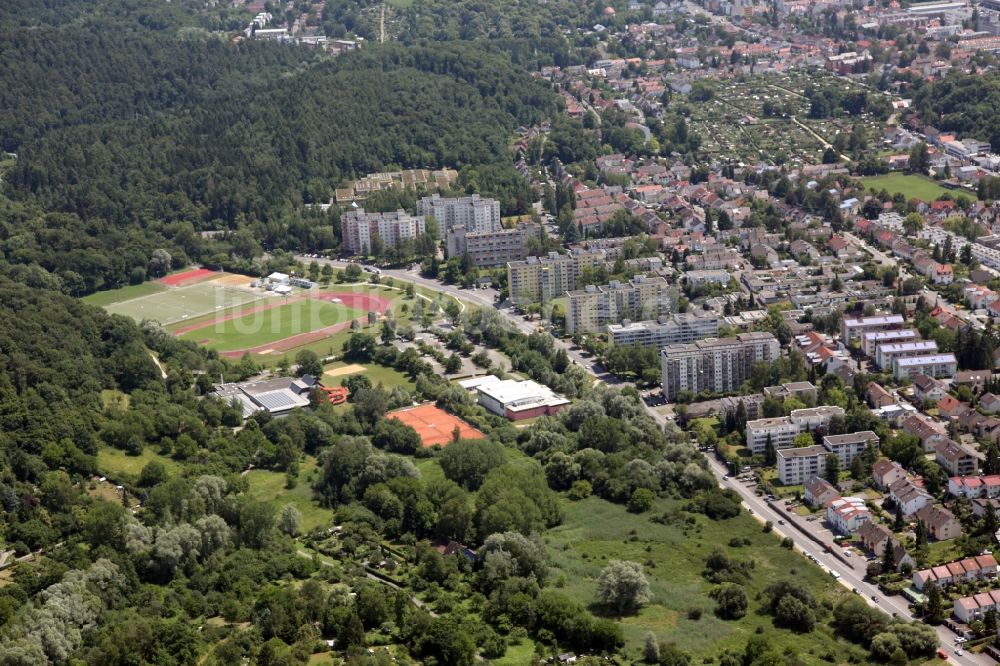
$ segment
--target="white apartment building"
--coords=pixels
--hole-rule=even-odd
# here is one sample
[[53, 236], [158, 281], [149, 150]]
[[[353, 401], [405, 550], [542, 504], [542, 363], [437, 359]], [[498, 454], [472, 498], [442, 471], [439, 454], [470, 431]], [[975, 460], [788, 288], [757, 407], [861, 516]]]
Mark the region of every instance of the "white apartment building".
[[806, 447], [778, 449], [777, 454], [777, 461], [778, 477], [783, 485], [794, 485], [803, 484], [813, 476], [823, 474], [826, 458], [831, 454], [823, 446], [815, 445]]
[[724, 270], [692, 270], [684, 273], [684, 277], [687, 283], [694, 287], [699, 287], [708, 284], [718, 284], [724, 286], [728, 284], [730, 279], [730, 274]]
[[902, 329], [893, 331], [870, 331], [862, 334], [862, 350], [867, 356], [871, 357], [875, 356], [878, 345], [882, 344], [895, 343], [915, 342], [919, 340], [920, 336], [919, 332], [913, 329]]
[[877, 345], [875, 360], [879, 368], [884, 369], [891, 368], [894, 359], [938, 354], [938, 344], [933, 340], [919, 340], [919, 341], [884, 343]]
[[943, 377], [953, 377], [957, 370], [957, 360], [953, 353], [898, 358], [894, 360], [892, 366], [894, 376], [897, 381], [904, 379], [911, 379], [917, 375], [925, 375], [936, 378]]
[[512, 261], [507, 264], [509, 294], [512, 302], [519, 304], [546, 302], [576, 288], [576, 283], [583, 271], [605, 263], [605, 253], [601, 251], [592, 252], [580, 251], [573, 251], [564, 255], [552, 251], [545, 257], [531, 256], [522, 261]]
[[599, 332], [609, 324], [633, 318], [644, 319], [656, 318], [668, 314], [673, 306], [673, 290], [663, 277], [637, 276], [625, 283], [614, 281], [602, 286], [589, 285], [580, 290], [572, 290], [565, 292], [568, 299], [565, 330], [569, 334]]
[[754, 332], [726, 338], [702, 340], [687, 344], [671, 344], [661, 350], [661, 370], [663, 393], [668, 400], [673, 400], [681, 391], [720, 393], [733, 392], [749, 378], [753, 368], [757, 363], [772, 362], [780, 356], [780, 346], [777, 339], [770, 333]]
[[855, 433], [836, 435], [827, 435], [823, 437], [823, 445], [827, 451], [837, 456], [842, 469], [847, 469], [856, 457], [862, 454], [870, 444], [878, 445], [880, 439], [873, 431], [861, 431]]
[[846, 344], [856, 341], [860, 341], [863, 334], [867, 332], [892, 330], [901, 329], [905, 323], [902, 315], [887, 315], [857, 318], [843, 318], [841, 329], [842, 341]]
[[854, 497], [846, 497], [831, 501], [827, 508], [827, 521], [835, 532], [844, 535], [853, 534], [864, 524], [871, 521], [871, 514], [862, 498]]
[[718, 335], [719, 317], [710, 313], [686, 312], [674, 314], [654, 320], [634, 322], [625, 319], [621, 324], [608, 324], [607, 329], [610, 345], [627, 345], [657, 348], [672, 344], [687, 343]]
[[469, 233], [482, 233], [495, 232], [502, 229], [499, 200], [481, 198], [477, 193], [467, 197], [445, 198], [437, 194], [422, 198], [417, 203], [417, 214], [425, 216], [433, 216], [439, 224], [440, 238], [444, 240], [447, 230], [463, 225]]
[[402, 210], [383, 213], [368, 213], [362, 208], [343, 213], [341, 220], [344, 247], [350, 254], [369, 254], [373, 247], [373, 239], [379, 237], [386, 248], [395, 247], [404, 239], [414, 239], [425, 232], [425, 219], [421, 216], [412, 216]]
[[764, 454], [769, 436], [774, 449], [790, 448], [798, 433], [826, 428], [834, 416], [843, 417], [845, 412], [841, 407], [824, 405], [812, 408], [793, 410], [789, 416], [758, 419], [747, 422], [745, 433], [747, 446], [754, 455]]
[[747, 446], [754, 455], [760, 455], [765, 454], [769, 440], [774, 449], [779, 450], [792, 448], [795, 438], [801, 431], [798, 424], [792, 421], [791, 417], [773, 417], [747, 421], [745, 433]]
[[461, 257], [467, 253], [476, 266], [482, 268], [490, 268], [504, 265], [512, 261], [524, 260], [527, 256], [529, 239], [540, 239], [540, 225], [529, 222], [519, 225], [515, 228], [489, 232], [470, 232], [463, 224], [448, 229], [446, 233], [447, 257]]

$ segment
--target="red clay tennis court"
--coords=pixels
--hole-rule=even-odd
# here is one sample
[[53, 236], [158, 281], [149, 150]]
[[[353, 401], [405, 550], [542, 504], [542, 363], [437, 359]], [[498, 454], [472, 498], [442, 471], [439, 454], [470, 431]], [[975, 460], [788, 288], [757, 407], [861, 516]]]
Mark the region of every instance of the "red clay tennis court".
[[453, 432], [456, 425], [460, 428], [460, 439], [481, 439], [485, 437], [482, 433], [465, 422], [430, 403], [415, 407], [407, 408], [388, 413], [387, 417], [397, 419], [413, 428], [421, 438], [422, 445], [426, 448], [436, 445], [445, 446], [453, 440]]
[[218, 276], [217, 272], [212, 270], [201, 268], [197, 268], [166, 276], [157, 281], [168, 286], [183, 286], [204, 280], [212, 276]]

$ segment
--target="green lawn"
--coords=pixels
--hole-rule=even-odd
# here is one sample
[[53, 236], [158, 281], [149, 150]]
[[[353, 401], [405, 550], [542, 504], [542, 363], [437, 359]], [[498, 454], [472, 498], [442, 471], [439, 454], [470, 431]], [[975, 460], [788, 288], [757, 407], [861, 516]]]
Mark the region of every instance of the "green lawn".
[[255, 312], [248, 312], [235, 317], [184, 333], [181, 337], [223, 351], [261, 346], [295, 335], [350, 321], [363, 313], [340, 304], [311, 299], [302, 299]]
[[520, 666], [531, 663], [535, 648], [535, 642], [528, 638], [526, 638], [516, 645], [509, 645], [504, 656], [490, 661], [493, 666]]
[[113, 304], [151, 295], [162, 291], [166, 288], [161, 284], [156, 282], [145, 282], [141, 284], [128, 286], [117, 289], [97, 292], [84, 297], [80, 299], [89, 304], [100, 307], [105, 307]]
[[860, 179], [866, 188], [872, 188], [878, 191], [884, 189], [891, 194], [900, 193], [908, 199], [916, 198], [928, 202], [938, 199], [946, 193], [957, 199], [961, 195], [969, 197], [968, 193], [964, 193], [960, 190], [950, 190], [943, 187], [929, 178], [923, 176], [911, 174], [892, 173], [878, 176], [867, 177]]
[[[388, 391], [397, 386], [402, 386], [408, 390], [413, 391], [416, 384], [405, 374], [394, 369], [373, 363], [362, 364], [365, 369], [356, 373], [334, 376], [324, 375], [323, 380], [326, 386], [339, 386], [341, 381], [352, 374], [365, 374], [374, 385], [382, 384]], [[324, 371], [330, 371], [350, 365], [355, 365], [339, 361], [325, 366]], [[335, 353], [340, 353], [340, 346], [335, 347]]]
[[143, 467], [154, 460], [163, 464], [169, 474], [174, 475], [181, 471], [180, 465], [171, 458], [157, 454], [149, 447], [145, 448], [140, 456], [132, 456], [121, 450], [109, 447], [103, 447], [97, 452], [97, 467], [104, 474], [118, 481], [133, 481], [137, 479]]
[[318, 472], [316, 459], [308, 455], [301, 464], [297, 485], [291, 489], [286, 488], [285, 474], [267, 470], [255, 469], [245, 474], [249, 484], [249, 493], [255, 500], [272, 503], [278, 511], [287, 504], [295, 506], [302, 514], [302, 531], [307, 532], [319, 526], [331, 526], [333, 521], [333, 511], [321, 507], [313, 500], [312, 483], [312, 472]]
[[[820, 663], [822, 655], [834, 655], [834, 663], [845, 663], [852, 654], [862, 663], [866, 655], [820, 628], [806, 635], [774, 628], [769, 616], [761, 614], [755, 597], [768, 583], [784, 579], [801, 581], [818, 596], [833, 598], [849, 593], [801, 556], [781, 546], [776, 536], [763, 533], [761, 526], [747, 514], [717, 523], [699, 515], [695, 528], [651, 522], [650, 517], [680, 503], [672, 500], [660, 500], [653, 512], [638, 516], [627, 512], [624, 507], [593, 497], [579, 502], [565, 502], [565, 523], [545, 534], [553, 564], [553, 575], [565, 574], [565, 592], [587, 605], [594, 601], [595, 578], [610, 559], [625, 559], [644, 563], [654, 600], [636, 616], [621, 619], [630, 653], [639, 656], [647, 632], [653, 631], [660, 640], [673, 641], [694, 655], [696, 664], [706, 657], [715, 657], [725, 648], [741, 649], [758, 628], [762, 628], [775, 644], [799, 654], [806, 663]], [[746, 586], [751, 605], [747, 615], [739, 621], [722, 621], [713, 614], [714, 603], [707, 594], [714, 587], [701, 576], [706, 556], [718, 545], [736, 559], [752, 559], [755, 563], [754, 574]], [[737, 548], [727, 546], [733, 537], [749, 538], [751, 545]], [[689, 619], [688, 612], [695, 607], [704, 611], [699, 620]]]

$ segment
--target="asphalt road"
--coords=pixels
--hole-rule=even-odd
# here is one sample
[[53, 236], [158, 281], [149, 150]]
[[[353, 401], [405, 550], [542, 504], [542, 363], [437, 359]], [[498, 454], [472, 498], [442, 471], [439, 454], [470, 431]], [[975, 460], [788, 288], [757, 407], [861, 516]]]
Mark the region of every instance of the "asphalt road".
[[[764, 498], [756, 496], [753, 490], [733, 479], [725, 479], [728, 471], [714, 457], [708, 456], [709, 466], [722, 487], [731, 489], [739, 494], [744, 505], [761, 521], [771, 521], [779, 537], [790, 537], [799, 552], [812, 554], [826, 570], [839, 574], [841, 584], [851, 590], [856, 589], [870, 606], [908, 620], [914, 620], [906, 601], [900, 597], [886, 597], [873, 585], [864, 580], [866, 562], [860, 558], [856, 566], [850, 566], [828, 553], [800, 531], [789, 525], [780, 526], [778, 520], [789, 521], [789, 514], [771, 508]], [[382, 275], [409, 282], [483, 306], [495, 307], [493, 290], [463, 289], [424, 278], [415, 270], [381, 270]], [[966, 666], [988, 666], [996, 663], [988, 657], [963, 652], [962, 656], [955, 655], [955, 633], [942, 626], [936, 628], [941, 648], [948, 653], [950, 662]], [[609, 384], [620, 383], [611, 374], [594, 371], [591, 360], [584, 357], [579, 350], [571, 350], [572, 344], [556, 338], [555, 345], [566, 350], [571, 360], [581, 365], [596, 378]], [[498, 308], [517, 329], [529, 334], [535, 330], [536, 324], [526, 321], [509, 308]], [[896, 261], [850, 234], [845, 234], [885, 265], [896, 265]], [[663, 428], [668, 418], [644, 403], [647, 413]], [[350, 262], [298, 257], [305, 262], [314, 260], [342, 268]]]

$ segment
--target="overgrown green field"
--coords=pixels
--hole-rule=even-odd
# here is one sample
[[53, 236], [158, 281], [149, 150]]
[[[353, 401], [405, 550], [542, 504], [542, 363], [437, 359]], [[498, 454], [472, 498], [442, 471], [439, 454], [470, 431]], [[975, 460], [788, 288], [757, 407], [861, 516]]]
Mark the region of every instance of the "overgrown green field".
[[[673, 642], [695, 656], [695, 664], [728, 648], [740, 650], [759, 628], [766, 632], [774, 643], [801, 656], [808, 663], [820, 663], [825, 656], [832, 656], [832, 663], [845, 663], [852, 654], [861, 663], [867, 653], [836, 638], [823, 626], [806, 635], [775, 628], [770, 617], [759, 612], [760, 602], [754, 598], [770, 583], [780, 580], [798, 580], [821, 598], [835, 599], [850, 593], [794, 551], [782, 548], [776, 535], [763, 533], [763, 527], [747, 514], [717, 523], [699, 514], [694, 527], [681, 524], [662, 525], [649, 519], [681, 503], [671, 500], [660, 500], [652, 512], [641, 515], [629, 514], [624, 507], [593, 497], [577, 502], [565, 502], [565, 522], [546, 534], [555, 576], [564, 576], [566, 592], [586, 605], [594, 604], [596, 579], [602, 568], [613, 558], [643, 563], [654, 599], [637, 616], [621, 618], [630, 652], [639, 656], [646, 633], [652, 630], [661, 641]], [[736, 621], [724, 621], [713, 615], [714, 603], [708, 594], [714, 586], [701, 577], [706, 558], [716, 546], [723, 548], [733, 559], [754, 561], [754, 571], [745, 588], [751, 605], [746, 617]], [[737, 547], [729, 546], [732, 539], [748, 540], [750, 544]], [[696, 610], [703, 611], [699, 619], [693, 619]]]
[[148, 447], [144, 449], [140, 456], [132, 456], [121, 450], [109, 447], [103, 447], [97, 452], [97, 468], [104, 474], [118, 481], [133, 480], [137, 479], [143, 467], [150, 462], [157, 461], [163, 465], [169, 474], [173, 475], [179, 473], [181, 469], [180, 465], [172, 459], [158, 454]]
[[321, 507], [313, 498], [312, 486], [314, 473], [317, 469], [317, 460], [308, 455], [301, 464], [296, 486], [291, 489], [286, 488], [286, 477], [284, 473], [260, 469], [251, 470], [246, 475], [249, 486], [249, 493], [255, 500], [271, 503], [278, 510], [289, 504], [295, 506], [302, 514], [302, 532], [308, 532], [314, 528], [331, 526], [333, 521], [333, 511]]

